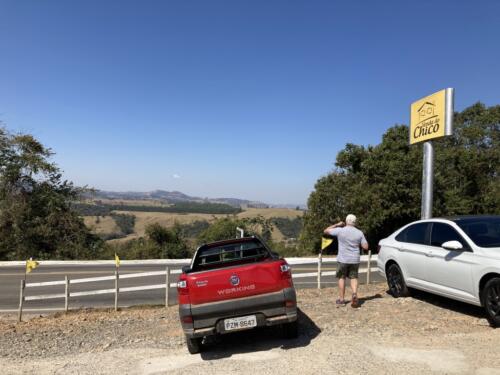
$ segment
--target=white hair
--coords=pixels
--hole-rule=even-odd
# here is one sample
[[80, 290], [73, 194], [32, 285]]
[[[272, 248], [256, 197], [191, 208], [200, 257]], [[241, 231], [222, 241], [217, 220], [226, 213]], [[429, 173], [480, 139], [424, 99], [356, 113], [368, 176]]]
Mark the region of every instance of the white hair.
[[347, 215], [346, 220], [346, 224], [349, 225], [354, 225], [356, 224], [356, 220], [357, 220], [356, 216], [352, 214], [348, 214], [350, 215]]

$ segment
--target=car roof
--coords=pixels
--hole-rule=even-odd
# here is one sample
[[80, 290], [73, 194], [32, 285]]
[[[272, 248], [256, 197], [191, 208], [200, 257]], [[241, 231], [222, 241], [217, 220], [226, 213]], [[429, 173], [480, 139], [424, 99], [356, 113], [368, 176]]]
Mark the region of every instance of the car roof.
[[442, 219], [448, 220], [456, 222], [463, 221], [470, 221], [484, 219], [493, 219], [500, 218], [500, 215], [460, 215], [462, 216], [442, 217]]

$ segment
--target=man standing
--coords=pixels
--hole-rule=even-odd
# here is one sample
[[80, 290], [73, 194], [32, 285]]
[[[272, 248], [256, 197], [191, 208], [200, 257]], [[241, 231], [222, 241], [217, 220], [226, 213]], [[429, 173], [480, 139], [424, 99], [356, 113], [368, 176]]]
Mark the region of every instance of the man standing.
[[336, 275], [338, 279], [339, 289], [339, 297], [336, 302], [336, 307], [344, 306], [346, 303], [344, 299], [345, 293], [345, 277], [349, 278], [352, 291], [351, 307], [355, 308], [359, 306], [357, 294], [358, 282], [358, 273], [360, 261], [360, 247], [368, 251], [368, 244], [362, 231], [356, 228], [356, 215], [349, 214], [346, 218], [346, 223], [340, 222], [329, 227], [324, 230], [325, 234], [337, 237], [338, 241], [338, 250]]

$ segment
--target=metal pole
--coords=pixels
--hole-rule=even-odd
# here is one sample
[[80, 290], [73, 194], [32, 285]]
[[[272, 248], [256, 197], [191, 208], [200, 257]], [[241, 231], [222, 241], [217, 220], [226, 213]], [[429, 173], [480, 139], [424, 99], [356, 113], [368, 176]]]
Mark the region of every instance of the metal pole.
[[168, 307], [169, 305], [169, 287], [170, 289], [169, 280], [169, 267], [166, 267], [166, 271], [165, 290], [165, 307]]
[[371, 266], [371, 255], [372, 257], [371, 249], [369, 249], [368, 252], [368, 257], [367, 274], [367, 284], [370, 284]]
[[20, 284], [20, 294], [19, 305], [18, 318], [18, 322], [21, 322], [22, 320], [22, 313], [24, 298], [25, 280], [23, 279]]
[[318, 289], [321, 289], [321, 276], [322, 258], [322, 252], [320, 251], [318, 255], [318, 263], [317, 286]]
[[236, 228], [240, 233], [240, 238], [243, 238], [244, 236], [244, 230], [242, 228], [238, 227]]
[[115, 311], [117, 311], [118, 307], [118, 303], [119, 285], [119, 277], [118, 270], [115, 270], [115, 307]]
[[67, 274], [65, 277], [65, 310], [66, 314], [68, 312], [69, 300], [69, 280]]
[[432, 141], [426, 141], [423, 146], [423, 168], [422, 191], [421, 219], [427, 219], [432, 218], [433, 194], [433, 174], [434, 154], [434, 150], [433, 146]]

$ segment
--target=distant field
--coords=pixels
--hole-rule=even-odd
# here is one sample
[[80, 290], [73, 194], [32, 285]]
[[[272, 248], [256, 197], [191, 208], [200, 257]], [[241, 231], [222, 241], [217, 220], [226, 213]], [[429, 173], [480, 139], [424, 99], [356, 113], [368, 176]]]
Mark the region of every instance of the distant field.
[[98, 222], [95, 216], [85, 216], [84, 221], [86, 226], [92, 229], [93, 232], [97, 234], [105, 234], [118, 232], [119, 230], [113, 218], [110, 216], [99, 217]]
[[[173, 226], [175, 222], [182, 224], [188, 224], [197, 221], [206, 221], [210, 222], [217, 218], [229, 216], [224, 214], [207, 214], [189, 213], [185, 214], [160, 212], [114, 211], [117, 213], [133, 215], [136, 217], [135, 228], [133, 233], [123, 238], [111, 240], [112, 241], [124, 241], [143, 236], [145, 232], [145, 227], [149, 224], [157, 223], [167, 227]], [[256, 217], [260, 215], [266, 218], [278, 217], [291, 218], [302, 216], [304, 212], [291, 209], [277, 208], [249, 208], [235, 216], [242, 218], [249, 218]], [[96, 216], [84, 216], [85, 224], [98, 234], [104, 234], [116, 232], [118, 229], [113, 219], [110, 216], [100, 217], [100, 222], [96, 223]], [[284, 239], [283, 234], [275, 227], [273, 233], [273, 240], [280, 241]], [[133, 201], [136, 204], [143, 204], [143, 201]], [[131, 204], [129, 200], [125, 203]]]

